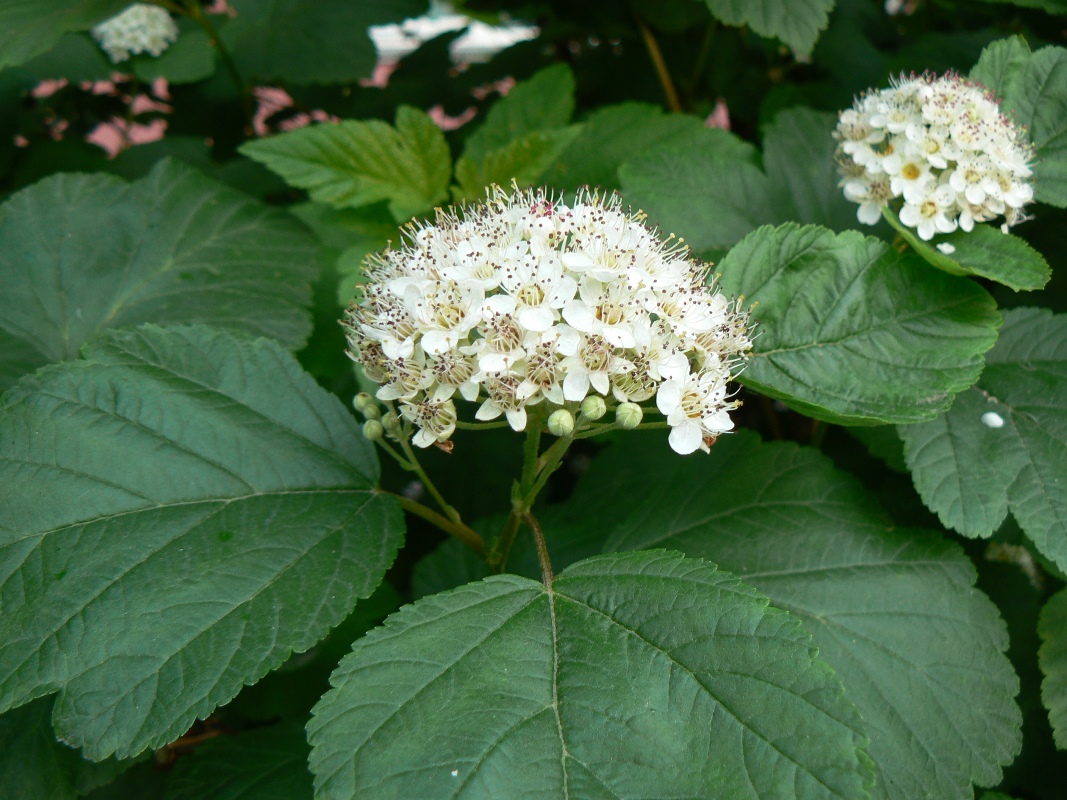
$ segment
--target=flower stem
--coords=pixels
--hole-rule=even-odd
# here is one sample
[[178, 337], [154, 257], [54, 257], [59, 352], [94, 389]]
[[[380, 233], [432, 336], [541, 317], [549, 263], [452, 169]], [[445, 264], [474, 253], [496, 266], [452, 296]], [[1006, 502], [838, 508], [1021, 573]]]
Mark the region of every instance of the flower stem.
[[403, 509], [423, 519], [460, 540], [480, 555], [485, 555], [487, 548], [484, 539], [476, 532], [461, 522], [451, 520], [436, 512], [424, 505], [402, 495], [380, 489], [374, 489], [375, 493], [389, 495], [395, 498]]
[[509, 423], [505, 420], [481, 423], [473, 423], [457, 420], [455, 424], [458, 429], [473, 430], [487, 430], [508, 427]]
[[679, 113], [683, 110], [676, 90], [671, 79], [659, 47], [650, 28], [641, 18], [637, 16], [637, 25], [641, 33], [658, 78], [665, 94], [668, 104], [672, 112]]
[[217, 49], [220, 58], [236, 89], [241, 100], [241, 105], [246, 125], [245, 134], [250, 137], [253, 133], [252, 123], [253, 117], [252, 96], [236, 65], [232, 55], [227, 48], [214, 25], [203, 11], [200, 0], [184, 0], [183, 5], [179, 7], [166, 3], [158, 3], [170, 9], [183, 13], [191, 18], [205, 31], [211, 42]]
[[410, 466], [410, 470], [414, 472], [446, 516], [459, 525], [463, 525], [459, 512], [448, 504], [421, 465], [408, 441], [407, 430], [403, 434], [399, 439], [399, 443]]

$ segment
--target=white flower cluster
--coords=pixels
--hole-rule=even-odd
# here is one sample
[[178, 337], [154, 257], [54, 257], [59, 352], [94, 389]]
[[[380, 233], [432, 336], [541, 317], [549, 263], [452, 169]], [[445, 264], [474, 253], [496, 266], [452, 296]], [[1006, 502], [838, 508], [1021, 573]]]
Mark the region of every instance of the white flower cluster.
[[121, 13], [99, 24], [92, 29], [92, 34], [114, 64], [128, 60], [130, 56], [146, 52], [158, 58], [179, 35], [178, 27], [168, 11], [159, 6], [140, 3], [134, 3]]
[[1022, 208], [1033, 199], [1029, 163], [1034, 155], [1025, 130], [1002, 114], [995, 98], [982, 86], [951, 72], [944, 75], [901, 76], [890, 88], [865, 94], [848, 110], [842, 112], [835, 136], [839, 143], [837, 155], [845, 197], [860, 204], [857, 216], [862, 223], [875, 224], [881, 216], [881, 208], [897, 198], [904, 198], [898, 216], [903, 225], [916, 229], [922, 240], [929, 240], [937, 233], [952, 233], [958, 227], [970, 232], [976, 222], [985, 222], [1004, 215], [1004, 230], [1026, 218]]
[[366, 283], [344, 318], [350, 355], [379, 386], [378, 400], [399, 402], [402, 416], [418, 427], [412, 442], [421, 447], [448, 440], [456, 426], [455, 394], [480, 405], [474, 417], [484, 422], [504, 415], [514, 431], [526, 429], [528, 408], [541, 403], [574, 411], [587, 396], [601, 396], [633, 415], [636, 404], [653, 398], [670, 426], [670, 446], [681, 454], [703, 449], [721, 432], [731, 429], [727, 382], [736, 374], [750, 348], [746, 313], [707, 283], [707, 269], [692, 261], [685, 246], [663, 242], [643, 222], [643, 215], [623, 212], [618, 197], [582, 191], [570, 207], [542, 190], [508, 193], [494, 186], [485, 204], [437, 213], [435, 224], [413, 224], [405, 230], [403, 246], [368, 258]]

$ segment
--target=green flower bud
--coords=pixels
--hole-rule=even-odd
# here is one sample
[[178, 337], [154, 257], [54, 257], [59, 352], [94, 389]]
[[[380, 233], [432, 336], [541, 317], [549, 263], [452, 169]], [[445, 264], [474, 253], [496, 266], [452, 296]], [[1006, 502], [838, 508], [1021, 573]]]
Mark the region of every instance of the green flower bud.
[[380, 420], [370, 419], [363, 423], [362, 430], [363, 434], [368, 440], [375, 441], [381, 440], [385, 431], [383, 426]]
[[369, 419], [378, 419], [380, 416], [380, 411], [374, 398], [370, 394], [363, 392], [359, 392], [353, 399], [353, 407], [360, 413]]
[[394, 412], [390, 411], [381, 417], [381, 424], [386, 432], [393, 436], [399, 436], [401, 432], [402, 428], [398, 415]]
[[558, 437], [567, 436], [574, 432], [575, 422], [573, 415], [565, 409], [558, 409], [551, 414], [548, 419], [547, 424], [549, 432]]
[[622, 429], [630, 430], [634, 429], [641, 423], [643, 416], [643, 412], [640, 406], [631, 402], [626, 402], [619, 405], [616, 411], [616, 421]]
[[585, 419], [591, 421], [596, 421], [603, 417], [607, 412], [607, 408], [604, 399], [597, 395], [590, 395], [583, 400], [580, 407], [581, 416]]

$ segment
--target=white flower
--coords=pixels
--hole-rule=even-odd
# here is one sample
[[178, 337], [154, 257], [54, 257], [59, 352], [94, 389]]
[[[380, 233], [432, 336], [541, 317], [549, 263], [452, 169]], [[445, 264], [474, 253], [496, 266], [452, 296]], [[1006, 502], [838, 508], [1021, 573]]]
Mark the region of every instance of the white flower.
[[688, 375], [683, 378], [668, 380], [660, 384], [656, 397], [657, 408], [666, 416], [670, 427], [669, 444], [678, 454], [688, 454], [700, 449], [709, 450], [705, 438], [714, 439], [720, 433], [732, 429], [733, 423], [727, 412], [728, 405], [724, 401], [726, 393], [726, 375], [715, 369], [702, 374]]
[[1003, 214], [1009, 227], [1026, 218], [1023, 207], [1033, 200], [1030, 163], [1035, 155], [1024, 130], [1004, 116], [992, 95], [982, 86], [951, 72], [939, 77], [929, 74], [901, 78], [888, 89], [870, 92], [857, 99], [852, 109], [842, 112], [835, 136], [839, 143], [837, 156], [845, 198], [860, 204], [857, 216], [865, 225], [878, 223], [882, 208], [902, 197], [898, 218], [905, 225], [915, 228], [923, 240], [960, 228], [970, 232], [976, 222], [986, 222]]
[[157, 57], [178, 38], [178, 27], [168, 12], [159, 6], [141, 3], [134, 3], [121, 13], [95, 26], [90, 32], [114, 64], [128, 60], [132, 54], [148, 53]]
[[[614, 407], [647, 401], [666, 385], [695, 386], [700, 396], [699, 441], [729, 427], [726, 385], [743, 363], [751, 347], [745, 311], [707, 282], [707, 267], [690, 259], [688, 250], [672, 237], [663, 242], [644, 223], [643, 215], [623, 212], [619, 198], [583, 190], [570, 206], [541, 190], [509, 194], [494, 186], [486, 203], [437, 213], [434, 223], [415, 223], [404, 229], [402, 246], [369, 257], [359, 299], [345, 312], [344, 322], [349, 354], [378, 387], [378, 400], [399, 405], [404, 424], [384, 428], [389, 437], [405, 429], [419, 447], [445, 444], [457, 425], [456, 397], [478, 404], [474, 419], [487, 422], [503, 416], [516, 432], [530, 425], [529, 408], [542, 404], [546, 409], [536, 420], [572, 418], [590, 394], [604, 406], [602, 413], [581, 415], [575, 425], [588, 427]], [[671, 441], [692, 444], [691, 424], [673, 417]], [[637, 424], [651, 407], [626, 416]], [[669, 386], [658, 402], [666, 404], [672, 390]]]

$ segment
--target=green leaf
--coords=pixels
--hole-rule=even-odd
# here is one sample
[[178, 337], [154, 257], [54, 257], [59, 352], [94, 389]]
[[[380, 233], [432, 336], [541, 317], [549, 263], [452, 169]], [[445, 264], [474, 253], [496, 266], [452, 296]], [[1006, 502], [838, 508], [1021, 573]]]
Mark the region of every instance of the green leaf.
[[378, 469], [374, 451], [340, 401], [318, 386], [277, 343], [198, 326], [169, 329], [151, 326], [105, 334], [86, 347], [85, 360], [50, 366], [8, 391], [0, 419], [0, 710], [58, 690], [53, 719], [58, 735], [96, 760], [114, 754], [125, 757], [170, 741], [295, 652], [309, 648], [350, 612], [357, 598], [370, 596], [393, 559], [401, 538], [400, 513], [392, 500], [373, 491]]
[[68, 31], [84, 30], [122, 11], [129, 4], [129, 0], [8, 0], [0, 5], [0, 68], [20, 64], [49, 49]]
[[753, 146], [727, 132], [716, 130], [713, 138], [688, 147], [670, 147], [639, 156], [623, 164], [618, 171], [626, 200], [647, 212], [651, 221], [663, 230], [680, 234], [689, 246], [698, 251], [731, 246], [761, 224], [782, 221], [774, 208], [774, 194], [770, 182], [758, 165], [758, 153]]
[[325, 123], [246, 143], [239, 149], [243, 154], [263, 164], [294, 186], [307, 190], [313, 200], [341, 208], [354, 208], [386, 200], [397, 222], [428, 211], [448, 199], [448, 184], [451, 172], [451, 156], [443, 133], [424, 112], [402, 105], [397, 111], [395, 128], [379, 120], [359, 121], [347, 120], [337, 124]]
[[542, 175], [581, 132], [582, 126], [566, 126], [574, 109], [575, 80], [569, 66], [558, 64], [542, 70], [528, 80], [518, 84], [489, 110], [486, 120], [466, 141], [463, 155], [456, 162], [456, 176], [459, 187], [456, 196], [472, 200], [484, 198], [486, 187], [492, 184], [507, 186], [514, 180], [523, 187], [537, 183]]
[[272, 210], [178, 162], [167, 160], [157, 165], [147, 177], [131, 184], [103, 174], [57, 174], [17, 193], [0, 208], [0, 372], [0, 389], [45, 363], [77, 357], [82, 344], [102, 329], [148, 322], [207, 322], [274, 337], [295, 350], [301, 346], [310, 332], [309, 283], [314, 275], [314, 241], [302, 226], [282, 211]]
[[868, 774], [857, 717], [830, 670], [814, 658], [809, 638], [789, 615], [766, 606], [766, 599], [710, 564], [665, 552], [601, 556], [574, 564], [556, 578], [551, 589], [521, 576], [501, 575], [408, 605], [357, 643], [332, 677], [335, 688], [321, 700], [308, 727], [317, 797], [341, 800], [362, 797], [532, 797], [635, 798], [662, 797], [864, 797]]
[[884, 206], [883, 216], [921, 257], [934, 267], [953, 275], [974, 275], [999, 282], [1017, 291], [1041, 289], [1051, 277], [1050, 267], [1042, 255], [1023, 240], [989, 225], [976, 225], [971, 233], [960, 230], [948, 235], [939, 235], [929, 242], [922, 241], [913, 230], [903, 225], [893, 211]]
[[219, 31], [244, 78], [263, 83], [277, 78], [291, 84], [344, 83], [370, 76], [377, 59], [376, 49], [367, 32], [370, 26], [395, 22], [420, 15], [428, 9], [425, 0], [375, 0], [371, 2], [354, 2], [345, 0], [232, 0], [231, 5], [238, 15]]
[[834, 166], [834, 142], [831, 133], [836, 124], [836, 116], [799, 108], [781, 111], [765, 130], [763, 166], [761, 170], [758, 153], [750, 144], [724, 131], [707, 130], [703, 139], [692, 138], [687, 145], [655, 150], [632, 149], [639, 155], [626, 162], [618, 172], [628, 200], [644, 209], [661, 228], [678, 233], [697, 251], [730, 247], [760, 225], [797, 221], [844, 230], [856, 227], [855, 206], [847, 202], [837, 185], [838, 179]]
[[179, 759], [170, 774], [164, 800], [312, 800], [312, 779], [307, 767], [308, 746], [302, 727], [294, 724], [282, 724], [217, 738], [199, 745], [192, 753]]
[[802, 55], [810, 55], [821, 31], [827, 27], [830, 12], [835, 4], [835, 0], [705, 0], [712, 15], [728, 25], [747, 25], [757, 33], [764, 36], [777, 38]]
[[486, 156], [531, 133], [556, 130], [567, 125], [574, 110], [575, 79], [570, 69], [566, 64], [557, 64], [539, 71], [528, 80], [518, 83], [500, 100], [491, 107], [484, 123], [473, 132], [465, 143], [464, 155], [477, 161], [484, 160]]
[[952, 405], [952, 396], [975, 382], [983, 366], [983, 353], [993, 345], [1000, 319], [992, 298], [973, 282], [931, 270], [915, 255], [898, 253], [879, 240], [852, 231], [836, 235], [820, 227], [789, 224], [755, 231], [733, 248], [719, 266], [724, 290], [754, 304], [753, 317], [758, 323], [753, 355], [740, 381], [815, 418], [848, 425], [929, 420]]
[[542, 175], [581, 132], [582, 125], [573, 125], [561, 129], [529, 133], [513, 141], [477, 160], [465, 155], [460, 157], [456, 164], [456, 177], [463, 197], [467, 199], [483, 199], [486, 194], [486, 187], [493, 184], [508, 187], [513, 181], [521, 187], [527, 187], [539, 182]]
[[645, 103], [629, 102], [616, 105], [601, 106], [584, 119], [582, 131], [566, 149], [543, 177], [545, 184], [572, 189], [585, 185], [611, 190], [620, 188], [617, 174], [620, 165], [637, 154], [672, 147], [697, 147], [706, 140], [714, 140], [719, 134], [712, 129], [705, 128], [702, 120], [694, 116], [678, 114], [665, 114], [661, 107]]
[[190, 27], [184, 24], [178, 38], [159, 58], [146, 54], [133, 57], [130, 63], [134, 72], [141, 80], [149, 82], [161, 76], [173, 84], [193, 83], [207, 78], [214, 74], [216, 67], [216, 49], [207, 33], [198, 28]]
[[982, 83], [1001, 98], [1001, 107], [1020, 124], [1026, 126], [1037, 153], [1033, 179], [1036, 200], [1061, 207], [1067, 207], [1067, 48], [1049, 46], [1032, 53], [1023, 38], [1015, 37], [993, 43], [985, 50], [971, 73], [972, 78]]
[[832, 136], [838, 121], [837, 115], [799, 107], [780, 111], [767, 128], [763, 139], [764, 155], [764, 169], [779, 198], [779, 218], [807, 224], [818, 224], [840, 231], [856, 227], [856, 206], [845, 199], [835, 167], [836, 143]]
[[1067, 316], [1040, 309], [1013, 309], [1005, 312], [1005, 323], [997, 343], [987, 356], [987, 366], [973, 389], [959, 395], [951, 410], [929, 423], [899, 428], [914, 483], [927, 506], [934, 510], [945, 525], [971, 537], [992, 535], [1010, 509], [1023, 530], [1043, 554], [1063, 569], [1067, 567], [1067, 413]]
[[72, 800], [100, 785], [107, 783], [129, 766], [129, 762], [119, 762], [112, 759], [99, 763], [86, 761], [73, 749], [57, 741], [52, 731], [51, 722], [52, 698], [41, 698], [0, 716], [0, 783], [7, 797], [23, 800]]
[[[860, 712], [880, 776], [874, 796], [906, 800], [918, 797], [971, 799], [971, 782], [994, 786], [1019, 750], [1021, 714], [1013, 699], [1020, 685], [1005, 654], [1008, 632], [993, 603], [974, 588], [975, 568], [957, 545], [924, 531], [898, 529], [852, 476], [834, 469], [830, 461], [816, 451], [782, 443], [761, 444], [756, 434], [742, 432], [720, 438], [708, 456], [682, 459], [669, 450], [663, 434], [633, 437], [594, 464], [568, 505], [585, 511], [587, 522], [605, 531], [607, 551], [666, 547], [716, 562], [769, 595], [772, 604], [798, 615]], [[619, 497], [642, 497], [642, 503], [618, 503]]]
[[1060, 591], [1050, 599], [1041, 612], [1038, 628], [1042, 643], [1039, 653], [1039, 663], [1044, 676], [1041, 693], [1043, 703], [1049, 711], [1056, 747], [1067, 750], [1067, 589]]

